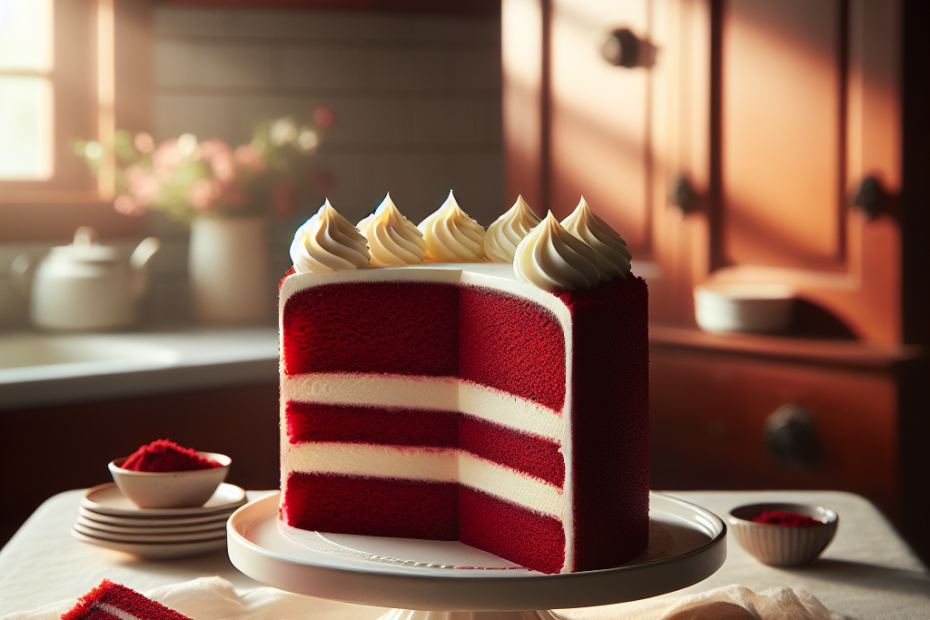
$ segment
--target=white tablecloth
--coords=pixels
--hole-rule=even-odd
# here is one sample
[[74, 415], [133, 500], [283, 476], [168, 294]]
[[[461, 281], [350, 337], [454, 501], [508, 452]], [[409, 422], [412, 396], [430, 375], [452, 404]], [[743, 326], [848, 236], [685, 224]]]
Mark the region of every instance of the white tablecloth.
[[[773, 491], [769, 492], [671, 492], [677, 496], [707, 508], [724, 518], [733, 506], [761, 501], [786, 501], [815, 502], [838, 511], [841, 522], [835, 539], [818, 562], [802, 569], [779, 569], [762, 565], [742, 550], [734, 539], [728, 536], [728, 558], [722, 569], [706, 580], [679, 592], [665, 595], [669, 605], [677, 598], [736, 583], [759, 592], [780, 586], [810, 593], [831, 610], [855, 618], [930, 619], [930, 574], [880, 513], [863, 498], [848, 493]], [[142, 592], [158, 587], [215, 575], [231, 581], [239, 593], [261, 586], [232, 567], [224, 551], [189, 559], [153, 562], [78, 542], [69, 536], [83, 491], [71, 491], [54, 496], [41, 506], [0, 553], [0, 616], [68, 599], [74, 600], [107, 578]], [[568, 615], [576, 620], [621, 618], [623, 605], [574, 611]], [[256, 499], [266, 492], [249, 492], [250, 499]]]

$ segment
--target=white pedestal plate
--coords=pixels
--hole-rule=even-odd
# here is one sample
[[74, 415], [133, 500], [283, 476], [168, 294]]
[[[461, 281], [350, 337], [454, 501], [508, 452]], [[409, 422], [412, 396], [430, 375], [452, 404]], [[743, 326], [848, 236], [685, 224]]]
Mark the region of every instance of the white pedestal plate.
[[726, 558], [726, 526], [714, 513], [689, 503], [660, 493], [650, 493], [650, 541], [647, 550], [636, 560], [614, 569], [552, 575], [531, 571], [459, 543], [327, 534], [289, 530], [285, 533], [278, 526], [278, 493], [251, 503], [234, 512], [227, 525], [229, 557], [235, 567], [255, 580], [286, 591], [352, 603], [396, 608], [379, 620], [558, 620], [559, 616], [548, 610], [603, 605], [638, 600], [681, 589], [703, 580], [720, 568]]

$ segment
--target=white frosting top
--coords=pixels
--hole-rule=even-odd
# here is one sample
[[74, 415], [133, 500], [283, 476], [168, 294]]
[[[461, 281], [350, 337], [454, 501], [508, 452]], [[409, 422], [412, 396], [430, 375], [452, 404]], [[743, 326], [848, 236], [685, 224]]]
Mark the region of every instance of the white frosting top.
[[597, 254], [591, 248], [564, 229], [550, 212], [546, 218], [521, 241], [517, 248], [514, 263], [514, 272], [518, 279], [548, 291], [571, 291], [589, 289], [607, 277], [599, 270]]
[[290, 248], [290, 255], [297, 273], [325, 273], [349, 269], [356, 269], [368, 265], [370, 257], [365, 238], [350, 222], [336, 212], [327, 199], [319, 211], [298, 229]]
[[621, 277], [625, 279], [630, 272], [632, 256], [624, 239], [607, 224], [593, 212], [583, 197], [574, 212], [562, 221], [563, 228], [583, 241], [594, 250], [598, 258], [598, 267], [611, 278]]
[[496, 262], [513, 263], [516, 249], [522, 239], [535, 227], [541, 222], [540, 218], [531, 210], [521, 195], [510, 209], [490, 225], [484, 238], [484, 250], [489, 261]]
[[427, 259], [433, 262], [484, 262], [484, 245], [485, 229], [461, 210], [450, 190], [449, 196], [440, 208], [421, 222], [418, 227], [425, 239]]
[[388, 193], [376, 211], [358, 223], [357, 229], [367, 238], [371, 256], [371, 265], [380, 266], [398, 266], [419, 264], [426, 260], [426, 243], [421, 232], [416, 226], [400, 213]]

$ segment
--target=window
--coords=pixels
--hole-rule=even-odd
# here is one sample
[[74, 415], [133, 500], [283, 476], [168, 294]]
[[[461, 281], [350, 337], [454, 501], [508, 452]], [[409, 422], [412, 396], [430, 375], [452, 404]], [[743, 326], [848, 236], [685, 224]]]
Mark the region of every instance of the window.
[[150, 3], [146, 0], [0, 0], [0, 241], [36, 239], [67, 239], [78, 225], [88, 223], [112, 234], [124, 234], [139, 225], [122, 223], [112, 214], [113, 182], [106, 160], [98, 177], [94, 177], [73, 150], [74, 141], [93, 139], [108, 144], [118, 124], [131, 130], [149, 130], [150, 87]]
[[49, 180], [52, 175], [52, 117], [53, 85], [52, 4], [51, 0], [0, 0], [0, 180]]

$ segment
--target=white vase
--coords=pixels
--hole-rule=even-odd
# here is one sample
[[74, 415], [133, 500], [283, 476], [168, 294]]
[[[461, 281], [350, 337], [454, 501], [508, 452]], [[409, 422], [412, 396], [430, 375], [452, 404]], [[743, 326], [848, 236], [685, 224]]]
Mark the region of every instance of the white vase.
[[189, 274], [193, 316], [199, 322], [213, 324], [252, 324], [261, 322], [268, 318], [276, 302], [269, 282], [268, 253], [265, 219], [259, 218], [211, 217], [203, 216], [192, 221], [189, 254]]

